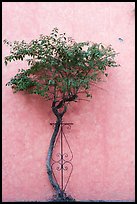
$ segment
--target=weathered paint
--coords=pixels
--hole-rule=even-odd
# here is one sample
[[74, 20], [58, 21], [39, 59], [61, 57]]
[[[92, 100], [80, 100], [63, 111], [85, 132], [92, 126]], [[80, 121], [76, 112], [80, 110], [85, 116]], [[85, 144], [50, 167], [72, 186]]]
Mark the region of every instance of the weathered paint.
[[[90, 40], [94, 42], [101, 42], [106, 44], [112, 44], [115, 50], [121, 54], [116, 58], [121, 67], [109, 69], [109, 76], [105, 81], [97, 85], [102, 88], [92, 87], [93, 98], [89, 103], [82, 100], [76, 103], [71, 104], [68, 111], [65, 116], [64, 121], [74, 123], [72, 128], [67, 137], [73, 151], [74, 157], [73, 161], [74, 169], [66, 191], [78, 200], [134, 200], [134, 135], [134, 73], [134, 59], [135, 61], [134, 50], [135, 37], [134, 32], [135, 27], [134, 22], [135, 7], [134, 2], [51, 2], [3, 2], [2, 19], [3, 24], [2, 37], [12, 41], [17, 40], [24, 40], [28, 41], [36, 38], [41, 34], [49, 34], [54, 27], [58, 27], [61, 32], [65, 32], [78, 41], [83, 41]], [[20, 93], [13, 94], [11, 89], [5, 86], [6, 82], [16, 73], [19, 68], [24, 68], [27, 63], [19, 62], [12, 63], [6, 68], [3, 60], [2, 84], [3, 84], [2, 100], [3, 114], [2, 119], [3, 123], [3, 166], [2, 174], [3, 178], [3, 201], [41, 201], [49, 199], [52, 196], [53, 192], [48, 180], [45, 167], [45, 160], [50, 139], [52, 133], [52, 129], [49, 123], [54, 122], [55, 118], [51, 111], [51, 104], [36, 96], [24, 95]], [[8, 49], [4, 44], [3, 49], [3, 58], [9, 53]]]

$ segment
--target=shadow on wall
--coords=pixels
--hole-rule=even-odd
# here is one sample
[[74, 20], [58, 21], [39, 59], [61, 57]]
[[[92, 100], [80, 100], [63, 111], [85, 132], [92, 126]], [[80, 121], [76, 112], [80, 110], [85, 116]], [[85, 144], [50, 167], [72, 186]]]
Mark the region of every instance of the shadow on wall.
[[35, 95], [25, 94], [25, 95], [21, 93], [16, 93], [18, 94], [22, 94], [25, 99], [26, 107], [31, 108], [31, 110], [34, 110], [34, 115], [37, 114], [40, 116], [45, 118], [46, 121], [47, 119], [50, 123], [53, 119], [53, 116], [51, 107], [52, 103], [51, 101], [47, 101], [43, 98], [41, 96]]

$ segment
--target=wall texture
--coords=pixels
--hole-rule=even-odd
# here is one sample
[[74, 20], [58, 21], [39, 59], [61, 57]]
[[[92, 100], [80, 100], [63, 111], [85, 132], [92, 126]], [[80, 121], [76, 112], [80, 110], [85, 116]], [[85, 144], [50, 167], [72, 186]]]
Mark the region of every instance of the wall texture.
[[[122, 65], [117, 68], [109, 70], [109, 75], [105, 82], [100, 82], [99, 87], [92, 87], [93, 98], [90, 102], [80, 101], [71, 105], [64, 119], [65, 122], [73, 122], [74, 124], [68, 133], [67, 137], [74, 155], [73, 162], [74, 169], [66, 190], [70, 194], [77, 200], [134, 200], [134, 148], [134, 90], [135, 59], [134, 52], [135, 35], [134, 32], [135, 27], [134, 24], [135, 7], [134, 2], [48, 2], [2, 2], [2, 37], [11, 41], [18, 40], [24, 40], [28, 41], [36, 38], [41, 34], [49, 34], [54, 27], [58, 27], [61, 32], [66, 32], [68, 36], [72, 36], [77, 41], [83, 41], [90, 40], [94, 42], [101, 42], [105, 44], [112, 44], [115, 50], [120, 53], [116, 61]], [[26, 67], [26, 63], [20, 62], [11, 63], [6, 68], [3, 60], [2, 85], [3, 83], [2, 101], [3, 113], [2, 117], [3, 145], [2, 173], [3, 179], [3, 202], [8, 201], [40, 201], [47, 200], [52, 196], [53, 192], [48, 180], [45, 167], [45, 160], [50, 139], [52, 132], [52, 127], [48, 124], [55, 120], [50, 108], [51, 104], [36, 96], [24, 95], [20, 93], [13, 94], [11, 89], [5, 85], [18, 69]], [[3, 44], [3, 58], [10, 52], [7, 47]]]

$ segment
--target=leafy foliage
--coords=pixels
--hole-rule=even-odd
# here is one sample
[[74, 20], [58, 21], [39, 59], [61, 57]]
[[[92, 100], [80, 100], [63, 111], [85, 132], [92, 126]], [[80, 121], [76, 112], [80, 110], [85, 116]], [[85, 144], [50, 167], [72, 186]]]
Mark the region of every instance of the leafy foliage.
[[105, 47], [102, 43], [80, 42], [76, 42], [70, 37], [66, 37], [66, 33], [60, 34], [58, 28], [54, 28], [49, 36], [45, 35], [40, 35], [39, 38], [28, 43], [24, 41], [15, 41], [12, 43], [7, 40], [4, 40], [4, 43], [10, 46], [10, 55], [5, 57], [5, 63], [6, 65], [10, 62], [18, 60], [26, 60], [29, 68], [26, 70], [18, 70], [18, 72], [6, 85], [10, 86], [15, 90], [13, 92], [24, 91], [30, 94], [37, 94], [43, 97], [48, 100], [57, 101], [63, 100], [66, 102], [73, 101], [77, 99], [80, 92], [84, 93], [87, 97], [91, 97], [90, 88], [92, 83], [100, 81], [102, 75], [108, 76], [107, 71], [106, 73], [108, 67], [116, 67], [118, 66], [114, 59], [117, 54], [114, 50], [111, 45]]

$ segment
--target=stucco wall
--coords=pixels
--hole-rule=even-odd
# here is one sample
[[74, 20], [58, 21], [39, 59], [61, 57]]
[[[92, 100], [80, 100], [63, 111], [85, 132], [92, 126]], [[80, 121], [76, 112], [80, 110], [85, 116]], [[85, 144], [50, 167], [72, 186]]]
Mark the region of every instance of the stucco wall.
[[[74, 123], [67, 137], [74, 155], [73, 162], [74, 169], [67, 187], [66, 191], [78, 200], [86, 200], [90, 199], [95, 200], [134, 200], [134, 96], [134, 79], [135, 69], [134, 42], [135, 44], [134, 25], [134, 2], [78, 2], [2, 2], [2, 37], [11, 41], [18, 40], [24, 40], [28, 41], [36, 38], [41, 34], [49, 34], [54, 27], [58, 27], [61, 32], [65, 32], [77, 41], [83, 41], [90, 40], [94, 42], [101, 42], [105, 44], [112, 44], [115, 50], [120, 53], [116, 61], [122, 65], [120, 67], [109, 70], [109, 75], [105, 82], [101, 82], [98, 86], [104, 89], [92, 86], [93, 99], [89, 102], [81, 101], [71, 104], [68, 111], [65, 116], [64, 121]], [[5, 86], [11, 77], [16, 73], [19, 68], [23, 68], [27, 65], [22, 62], [11, 63], [6, 68], [3, 60], [2, 85], [2, 105], [3, 157], [2, 161], [3, 191], [3, 201], [19, 201], [24, 200], [37, 201], [47, 200], [52, 196], [53, 192], [48, 180], [45, 167], [45, 160], [50, 139], [52, 132], [52, 128], [48, 123], [56, 121], [50, 109], [51, 104], [36, 96], [24, 95], [20, 93], [13, 94], [11, 89]], [[3, 44], [3, 59], [9, 52], [8, 48]]]

